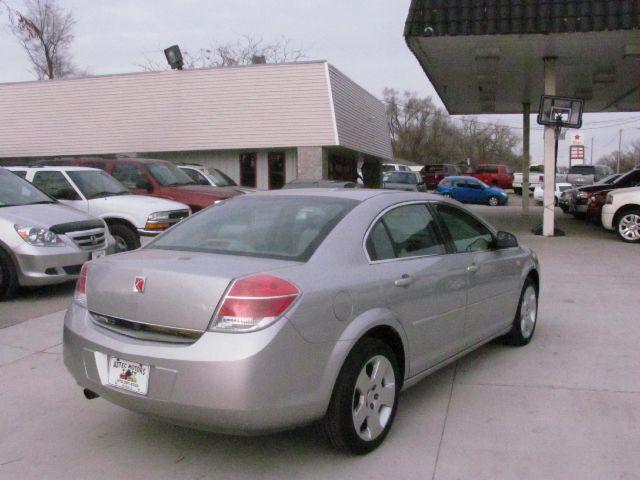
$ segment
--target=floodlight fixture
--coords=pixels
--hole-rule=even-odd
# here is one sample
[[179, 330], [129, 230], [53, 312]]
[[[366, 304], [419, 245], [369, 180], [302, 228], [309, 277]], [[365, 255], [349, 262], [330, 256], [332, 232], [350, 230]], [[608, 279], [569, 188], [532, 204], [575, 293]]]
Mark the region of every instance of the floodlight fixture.
[[173, 69], [181, 70], [184, 64], [182, 55], [180, 49], [178, 45], [174, 45], [169, 47], [164, 50], [165, 56], [172, 70]]
[[552, 126], [559, 128], [570, 128], [577, 129], [581, 128], [582, 122], [582, 115], [584, 104], [583, 99], [544, 95], [541, 97], [537, 123], [541, 125]]

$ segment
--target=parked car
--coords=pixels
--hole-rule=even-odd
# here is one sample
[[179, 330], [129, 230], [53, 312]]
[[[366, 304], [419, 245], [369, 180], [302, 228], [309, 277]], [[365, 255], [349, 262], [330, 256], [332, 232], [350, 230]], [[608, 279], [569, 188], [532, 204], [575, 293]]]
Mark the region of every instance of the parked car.
[[198, 164], [177, 164], [178, 168], [185, 172], [193, 181], [197, 185], [208, 185], [218, 187], [232, 187], [244, 193], [249, 193], [257, 190], [256, 189], [238, 186], [236, 182], [230, 177], [219, 169], [206, 167]]
[[329, 180], [294, 180], [284, 185], [283, 189], [291, 189], [314, 188], [360, 188], [360, 186], [354, 182], [345, 181]]
[[184, 172], [171, 162], [163, 160], [132, 157], [116, 157], [112, 158], [94, 157], [75, 157], [40, 161], [39, 166], [62, 166], [67, 165], [100, 168], [114, 177], [135, 194], [153, 196], [163, 198], [186, 204], [194, 213], [217, 202], [242, 194], [236, 187], [215, 187], [198, 185]]
[[633, 187], [614, 190], [608, 193], [605, 204], [602, 209], [602, 215], [601, 219], [603, 227], [609, 230], [614, 230], [620, 239], [625, 242], [632, 243], [640, 243], [640, 187]]
[[[572, 188], [572, 185], [568, 183], [556, 183], [554, 195], [555, 195], [555, 205], [558, 206], [560, 198], [562, 193]], [[538, 185], [534, 190], [533, 195], [534, 200], [539, 204], [543, 204], [544, 200], [544, 190], [542, 185]]]
[[591, 185], [614, 173], [610, 167], [603, 165], [572, 165], [569, 170], [566, 181], [577, 187], [588, 185]]
[[471, 175], [488, 185], [495, 187], [499, 187], [503, 189], [509, 189], [513, 187], [514, 176], [506, 165], [494, 164], [487, 164], [485, 165], [479, 165], [474, 168]]
[[632, 187], [636, 186], [640, 181], [640, 168], [630, 171], [616, 178], [612, 176], [606, 177], [595, 184], [568, 190], [564, 192], [560, 200], [560, 206], [565, 213], [569, 213], [578, 218], [585, 218], [588, 207], [588, 201], [591, 194], [600, 191]]
[[411, 171], [408, 172], [398, 171], [386, 172], [383, 175], [382, 184], [384, 189], [411, 191], [426, 191], [426, 188], [419, 174]]
[[[532, 164], [529, 168], [529, 188], [532, 193], [537, 186], [542, 186], [544, 181], [544, 164]], [[520, 195], [522, 194], [523, 176], [523, 172], [514, 172], [514, 177], [512, 182], [512, 186], [515, 194]]]
[[460, 170], [458, 166], [450, 164], [435, 164], [431, 165], [425, 165], [420, 172], [424, 183], [428, 189], [432, 190], [436, 188], [442, 179], [449, 176], [455, 176], [460, 175]]
[[539, 286], [538, 259], [530, 249], [519, 245], [514, 235], [498, 231], [457, 202], [424, 193], [358, 189], [326, 190], [276, 190], [243, 196], [192, 216], [139, 250], [86, 263], [64, 322], [64, 363], [89, 399], [98, 396], [123, 407], [186, 425], [227, 433], [262, 434], [317, 422], [335, 447], [361, 455], [381, 445], [393, 423], [401, 390], [497, 336], [512, 345], [527, 345], [535, 332]]
[[436, 192], [443, 196], [455, 199], [463, 203], [472, 203], [487, 204], [493, 206], [504, 205], [508, 203], [508, 194], [498, 187], [490, 187], [476, 178], [461, 176], [447, 177], [439, 183]]
[[10, 171], [0, 168], [0, 300], [12, 297], [19, 286], [40, 286], [66, 282], [76, 278], [84, 262], [114, 252], [115, 241], [109, 234], [104, 221], [60, 203]]
[[382, 165], [382, 171], [385, 172], [391, 172], [393, 171], [408, 172], [412, 170], [407, 165], [395, 163], [385, 163], [383, 164]]
[[15, 173], [24, 173], [24, 178], [60, 202], [91, 214], [104, 220], [116, 242], [116, 253], [140, 248], [140, 236], [154, 236], [169, 228], [188, 216], [190, 211], [187, 205], [161, 198], [131, 194], [123, 185], [104, 171], [94, 168], [67, 166], [54, 167], [7, 167]]

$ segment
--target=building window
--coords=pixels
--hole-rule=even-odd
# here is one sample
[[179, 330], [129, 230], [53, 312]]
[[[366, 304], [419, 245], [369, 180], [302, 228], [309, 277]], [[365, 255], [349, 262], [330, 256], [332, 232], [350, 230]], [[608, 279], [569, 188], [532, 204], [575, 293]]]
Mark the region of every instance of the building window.
[[269, 185], [269, 189], [280, 189], [285, 185], [286, 178], [285, 168], [286, 162], [285, 152], [270, 152], [268, 155], [268, 167]]
[[240, 180], [241, 186], [244, 186], [253, 188], [257, 188], [257, 176], [256, 172], [257, 162], [257, 153], [253, 152], [248, 153], [240, 153]]

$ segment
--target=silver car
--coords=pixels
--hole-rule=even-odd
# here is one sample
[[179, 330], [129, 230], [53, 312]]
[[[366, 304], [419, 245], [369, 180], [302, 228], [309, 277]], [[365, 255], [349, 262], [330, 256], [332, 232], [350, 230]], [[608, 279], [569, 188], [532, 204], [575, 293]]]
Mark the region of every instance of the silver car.
[[77, 278], [83, 263], [94, 258], [113, 252], [116, 243], [109, 234], [104, 222], [83, 212], [61, 204], [18, 176], [0, 167], [0, 300], [13, 296], [19, 286], [40, 286], [64, 282]]
[[137, 251], [89, 262], [80, 274], [75, 299], [64, 321], [64, 358], [66, 366], [90, 399], [99, 395], [120, 406], [187, 426], [237, 434], [257, 434], [290, 428], [318, 421], [334, 447], [359, 454], [371, 451], [383, 441], [393, 423], [400, 391], [497, 336], [516, 346], [530, 342], [536, 323], [539, 283], [538, 260], [529, 248], [518, 245], [515, 236], [496, 230], [455, 201], [424, 193], [352, 189], [275, 190], [238, 197], [196, 214]]

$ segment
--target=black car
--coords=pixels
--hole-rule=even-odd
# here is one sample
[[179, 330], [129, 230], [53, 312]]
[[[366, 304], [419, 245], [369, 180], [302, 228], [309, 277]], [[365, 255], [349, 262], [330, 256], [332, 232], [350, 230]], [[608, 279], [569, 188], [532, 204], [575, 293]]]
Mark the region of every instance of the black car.
[[640, 183], [640, 168], [636, 168], [622, 175], [614, 174], [601, 180], [594, 184], [565, 191], [560, 198], [559, 205], [565, 213], [569, 213], [578, 218], [582, 218], [586, 216], [588, 205], [588, 200], [591, 194], [605, 190], [633, 187]]

